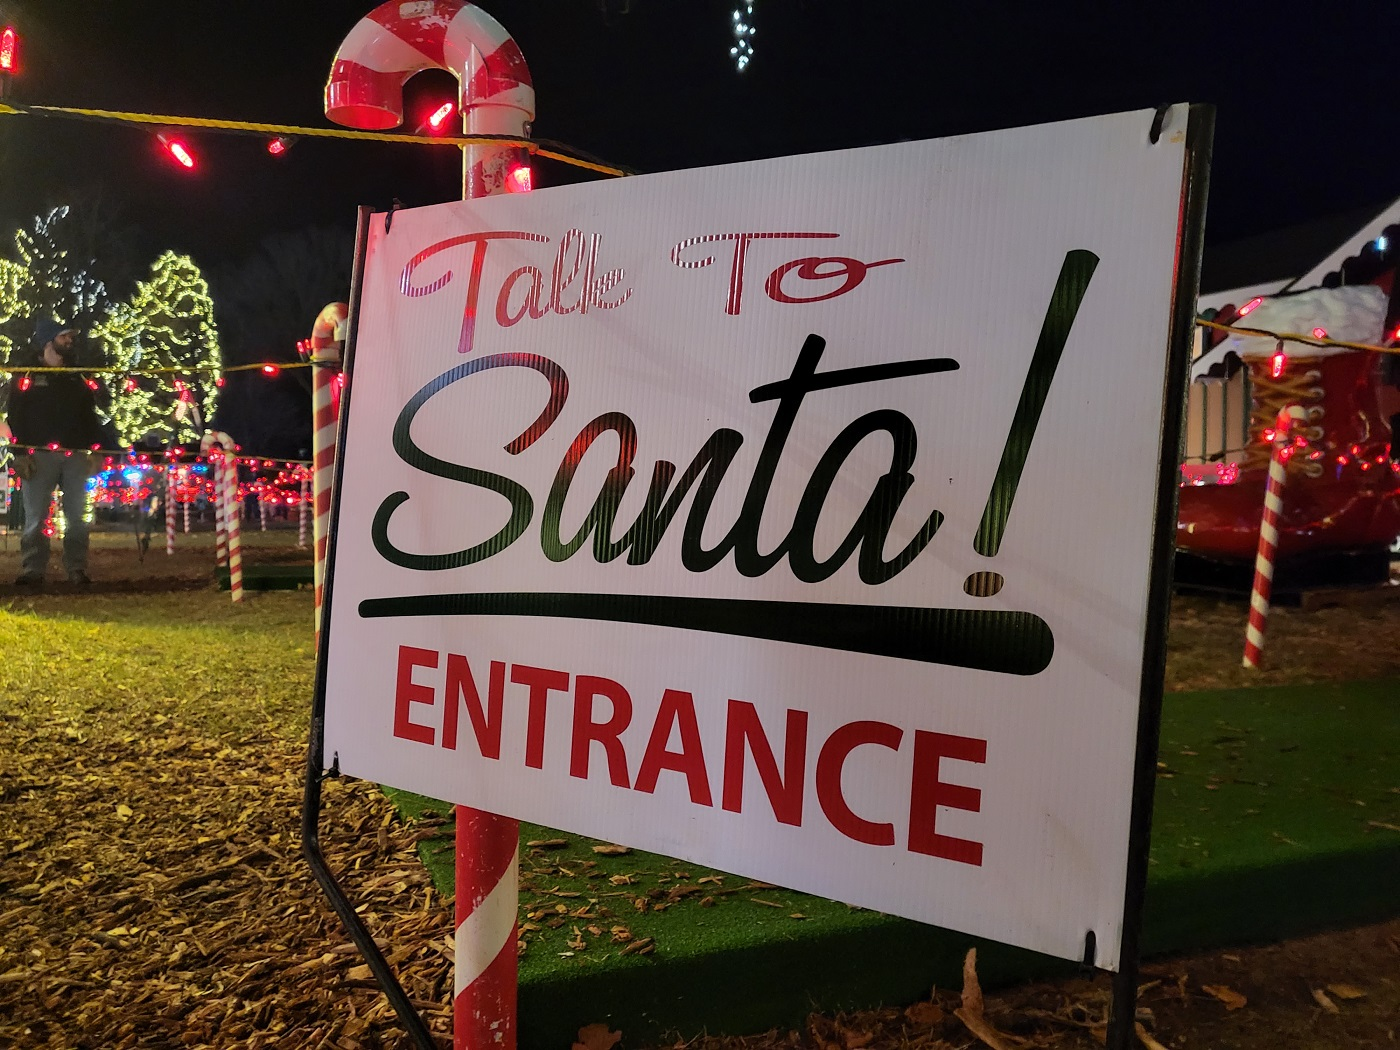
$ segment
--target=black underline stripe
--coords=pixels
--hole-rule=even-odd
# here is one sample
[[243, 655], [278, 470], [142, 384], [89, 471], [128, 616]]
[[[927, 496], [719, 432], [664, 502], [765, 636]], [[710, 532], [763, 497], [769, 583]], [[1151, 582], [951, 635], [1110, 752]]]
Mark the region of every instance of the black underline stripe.
[[358, 605], [363, 618], [418, 616], [537, 616], [633, 623], [754, 638], [1016, 675], [1036, 675], [1049, 664], [1054, 652], [1054, 637], [1045, 621], [1030, 612], [1012, 611], [834, 604], [639, 595], [498, 592], [492, 593], [431, 594], [367, 599]]

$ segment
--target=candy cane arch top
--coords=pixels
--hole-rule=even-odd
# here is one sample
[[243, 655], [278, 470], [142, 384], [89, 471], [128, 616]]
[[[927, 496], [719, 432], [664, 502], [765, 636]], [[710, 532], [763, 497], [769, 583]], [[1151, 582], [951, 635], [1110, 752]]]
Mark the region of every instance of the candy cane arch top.
[[[426, 68], [442, 68], [457, 75], [464, 133], [527, 138], [534, 115], [534, 93], [528, 69], [518, 46], [491, 16], [462, 0], [392, 0], [375, 9], [353, 29], [338, 52], [326, 90], [326, 114], [332, 121], [368, 131], [396, 127], [403, 118], [403, 86], [412, 75]], [[456, 1050], [513, 1050], [515, 1043], [519, 827], [515, 820], [458, 806], [456, 810], [454, 1040]], [[530, 189], [529, 181], [511, 177], [518, 170], [528, 173], [522, 148], [475, 144], [463, 149], [463, 199]]]
[[[403, 122], [403, 86], [413, 75], [425, 69], [438, 68], [453, 72], [459, 79], [459, 101], [464, 133], [525, 138], [535, 114], [534, 91], [527, 65], [517, 44], [497, 21], [476, 6], [456, 0], [391, 1], [374, 9], [352, 29], [337, 53], [325, 92], [325, 113], [331, 121], [362, 130], [385, 130]], [[524, 152], [516, 148], [487, 145], [464, 148], [464, 199], [525, 187], [515, 185], [509, 176]]]

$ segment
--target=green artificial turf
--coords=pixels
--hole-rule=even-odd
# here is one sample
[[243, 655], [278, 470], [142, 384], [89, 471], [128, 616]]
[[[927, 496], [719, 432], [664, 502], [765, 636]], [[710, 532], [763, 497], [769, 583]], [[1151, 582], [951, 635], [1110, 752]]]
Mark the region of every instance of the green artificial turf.
[[[253, 564], [242, 565], [242, 582], [244, 590], [293, 590], [314, 585], [314, 567], [310, 564]], [[230, 570], [223, 565], [215, 569], [215, 580], [220, 590], [230, 590]]]
[[[935, 986], [957, 987], [966, 948], [979, 948], [979, 973], [986, 985], [1071, 971], [1070, 963], [777, 888], [636, 850], [617, 857], [593, 852], [594, 841], [526, 824], [522, 828], [520, 1045], [561, 1045], [583, 1024], [604, 1021], [633, 1038], [654, 1039], [668, 1032], [749, 1031], [799, 1024], [805, 1013], [914, 1001]], [[1333, 925], [1400, 915], [1400, 683], [1392, 681], [1171, 694], [1165, 699], [1144, 938], [1146, 954], [1287, 936]], [[451, 839], [425, 842], [425, 859], [440, 889], [451, 892]], [[398, 794], [405, 813], [449, 806]]]

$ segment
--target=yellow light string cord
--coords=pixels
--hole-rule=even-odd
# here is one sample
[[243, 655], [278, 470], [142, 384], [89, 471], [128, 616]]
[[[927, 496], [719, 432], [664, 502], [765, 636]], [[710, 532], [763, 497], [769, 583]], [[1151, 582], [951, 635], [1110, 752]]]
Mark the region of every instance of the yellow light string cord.
[[1310, 334], [1284, 332], [1280, 333], [1259, 329], [1218, 323], [1198, 318], [1196, 324], [1203, 328], [1219, 331], [1229, 334], [1265, 338], [1278, 342], [1295, 342], [1321, 347], [1335, 347], [1344, 349], [1363, 350], [1386, 354], [1400, 354], [1400, 346], [1385, 346], [1320, 337]]
[[0, 366], [0, 374], [39, 373], [115, 374], [126, 376], [138, 376], [168, 374], [188, 375], [200, 373], [223, 374], [248, 371], [262, 371], [271, 367], [278, 372], [299, 368], [322, 367], [321, 362], [313, 361], [278, 362], [270, 361], [231, 366], [209, 365], [167, 366], [144, 368], [124, 368], [113, 366], [78, 367], [74, 366], [31, 366], [11, 364]]
[[374, 132], [332, 128], [316, 128], [264, 123], [44, 105], [23, 106], [12, 103], [0, 103], [0, 115], [26, 115], [59, 117], [126, 124], [186, 128], [267, 136], [312, 137], [456, 147], [490, 144], [521, 148], [537, 156], [611, 176], [620, 177], [634, 174], [628, 169], [596, 162], [566, 151], [568, 147], [542, 140], [504, 136], [479, 135], [437, 136], [428, 137], [388, 132]]
[[[132, 461], [125, 464], [155, 468], [164, 464], [184, 465], [229, 458], [229, 454], [217, 448], [208, 452], [198, 452], [181, 448], [158, 452], [137, 452], [134, 447], [110, 449], [98, 448], [70, 448], [54, 445], [34, 445], [14, 442], [0, 443], [0, 461], [4, 460], [7, 455], [12, 458], [20, 454], [41, 451], [63, 452], [67, 455], [95, 455], [115, 460]], [[310, 459], [291, 459], [235, 452], [232, 456], [233, 460], [254, 465], [271, 463], [275, 466], [310, 467], [314, 464]], [[8, 464], [0, 462], [0, 469], [5, 470]], [[116, 469], [122, 464], [118, 463], [111, 469]]]
[[[0, 373], [53, 373], [114, 374], [133, 376], [168, 374], [226, 374], [248, 371], [260, 371], [270, 368], [280, 371], [302, 368], [321, 367], [323, 363], [313, 360], [290, 362], [260, 362], [228, 366], [212, 365], [125, 369], [113, 366], [71, 367], [0, 365]], [[1235, 335], [1267, 338], [1276, 342], [1296, 342], [1315, 346], [1368, 351], [1386, 354], [1400, 354], [1400, 346], [1387, 346], [1334, 339], [1302, 333], [1277, 332], [1198, 319], [1195, 323], [1200, 327]]]

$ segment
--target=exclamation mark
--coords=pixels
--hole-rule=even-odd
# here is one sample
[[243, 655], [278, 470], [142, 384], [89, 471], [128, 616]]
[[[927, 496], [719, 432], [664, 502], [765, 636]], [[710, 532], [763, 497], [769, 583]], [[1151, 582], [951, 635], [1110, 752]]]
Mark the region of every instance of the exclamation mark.
[[[974, 541], [974, 550], [989, 558], [997, 555], [1038, 422], [1074, 321], [1099, 260], [1098, 256], [1088, 250], [1073, 250], [1067, 253], [1059, 273], [986, 505]], [[998, 593], [1005, 581], [997, 572], [981, 571], [969, 575], [962, 587], [971, 596], [986, 597]]]

